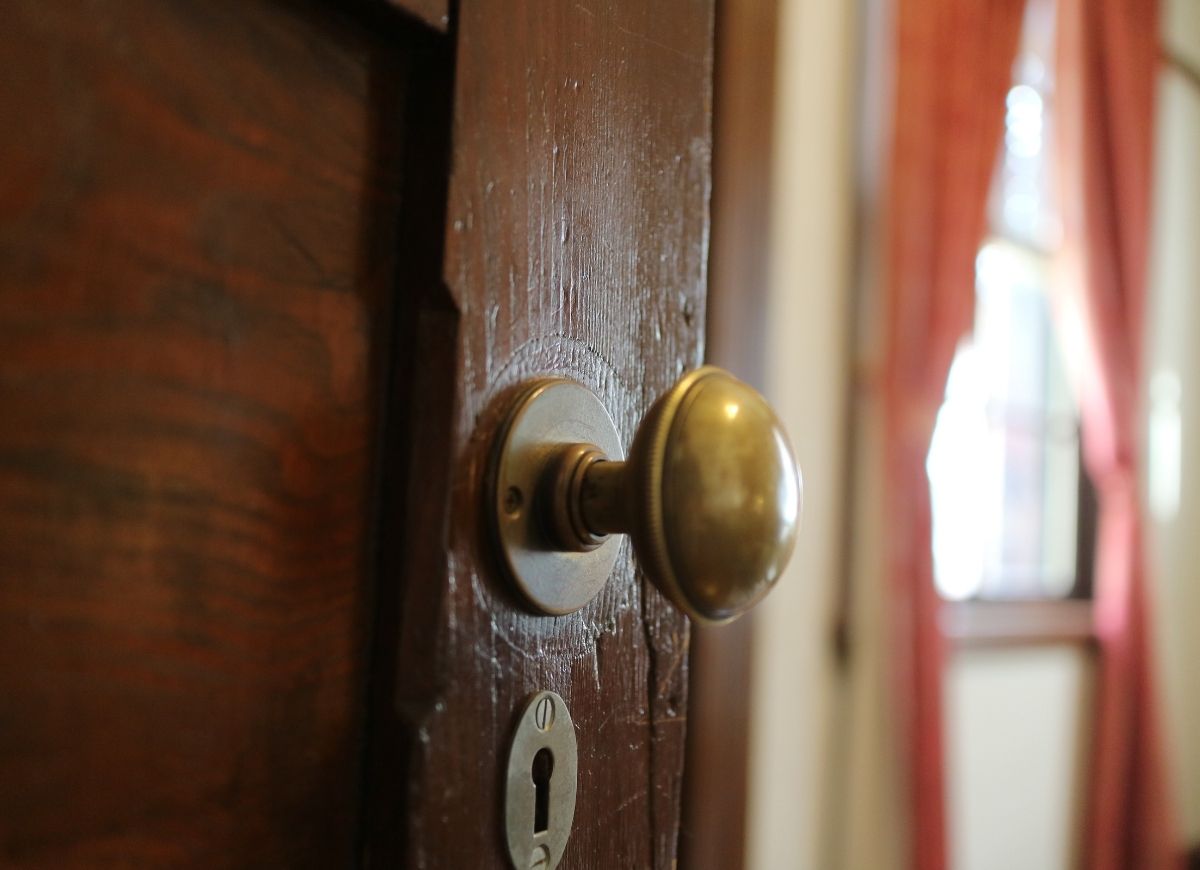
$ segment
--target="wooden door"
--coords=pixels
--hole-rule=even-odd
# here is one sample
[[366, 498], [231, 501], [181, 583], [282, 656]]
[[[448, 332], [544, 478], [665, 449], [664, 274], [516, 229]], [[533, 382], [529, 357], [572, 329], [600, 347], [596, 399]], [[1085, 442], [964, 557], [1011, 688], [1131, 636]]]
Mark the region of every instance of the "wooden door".
[[533, 374], [570, 375], [602, 397], [627, 442], [651, 401], [702, 357], [710, 179], [712, 0], [581, 2], [498, 0], [386, 4], [272, 0], [113, 0], [91, 4], [14, 0], [0, 16], [0, 474], [0, 866], [315, 866], [504, 867], [501, 770], [516, 714], [530, 692], [550, 688], [566, 698], [578, 732], [579, 798], [564, 867], [671, 867], [676, 854], [687, 698], [688, 624], [641, 576], [627, 545], [603, 593], [580, 612], [559, 619], [529, 614], [513, 597], [483, 538], [479, 508], [483, 460], [503, 391]]
[[540, 374], [569, 375], [600, 395], [627, 442], [652, 400], [701, 360], [705, 297], [710, 159], [711, 9], [707, 2], [624, 0], [612, 3], [469, 2], [459, 8], [444, 282], [425, 306], [408, 419], [416, 434], [405, 521], [387, 526], [402, 552], [388, 576], [401, 582], [397, 672], [392, 723], [406, 739], [399, 767], [374, 772], [402, 786], [407, 841], [404, 854], [413, 866], [466, 866], [502, 852], [499, 806], [504, 752], [523, 699], [538, 689], [556, 690], [567, 700], [577, 728], [580, 755], [579, 798], [566, 866], [670, 868], [676, 852], [686, 713], [688, 624], [638, 573], [628, 546], [605, 590], [583, 610], [562, 619], [530, 615], [518, 605], [488, 551], [481, 523], [481, 478], [500, 395], [523, 379]]

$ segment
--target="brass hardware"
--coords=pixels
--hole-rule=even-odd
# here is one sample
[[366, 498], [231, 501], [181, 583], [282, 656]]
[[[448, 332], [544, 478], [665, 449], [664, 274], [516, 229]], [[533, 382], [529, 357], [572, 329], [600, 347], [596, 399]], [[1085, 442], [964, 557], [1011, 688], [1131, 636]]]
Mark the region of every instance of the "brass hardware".
[[499, 435], [497, 450], [493, 453], [488, 494], [493, 532], [506, 567], [520, 593], [537, 610], [558, 616], [583, 608], [604, 586], [614, 567], [621, 543], [617, 538], [590, 534], [584, 526], [577, 506], [568, 504], [569, 496], [583, 482], [579, 478], [598, 457], [624, 457], [617, 429], [599, 399], [582, 385], [565, 379], [548, 378], [532, 381], [516, 395]]
[[[794, 456], [776, 415], [759, 393], [721, 369], [706, 366], [685, 376], [654, 404], [635, 436], [628, 461], [595, 439], [542, 440], [537, 471], [543, 482], [531, 488], [542, 514], [541, 546], [558, 548], [563, 559], [612, 550], [615, 534], [629, 533], [646, 574], [673, 603], [700, 623], [724, 623], [751, 608], [776, 583], [793, 550], [800, 519], [802, 487]], [[565, 612], [548, 608], [540, 597], [529, 595], [530, 578], [520, 575], [520, 558], [507, 549], [508, 565], [531, 603], [548, 612]], [[552, 578], [537, 577], [539, 587], [570, 586], [577, 581], [565, 571]], [[538, 399], [527, 394], [509, 420], [530, 414]], [[577, 588], [569, 598], [580, 606], [592, 597]], [[515, 449], [510, 436], [501, 442], [501, 457]], [[593, 596], [600, 588], [591, 577], [588, 586]], [[599, 401], [579, 385], [573, 389]]]
[[516, 870], [553, 870], [560, 862], [570, 835], [575, 810], [578, 781], [577, 744], [572, 720], [564, 700], [554, 692], [540, 691], [526, 702], [510, 746], [506, 780], [505, 813], [506, 838], [511, 861]]

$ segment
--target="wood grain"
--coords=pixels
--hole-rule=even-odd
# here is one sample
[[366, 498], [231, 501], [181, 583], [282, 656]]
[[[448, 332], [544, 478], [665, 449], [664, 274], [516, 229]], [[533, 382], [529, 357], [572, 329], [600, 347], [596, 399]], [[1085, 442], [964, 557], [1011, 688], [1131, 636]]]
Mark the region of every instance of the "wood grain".
[[387, 27], [361, 26], [316, 3], [139, 1], [91, 3], [85, 15], [71, 3], [18, 0], [6, 4], [0, 36], [0, 375], [0, 860], [4, 866], [338, 866], [354, 856], [358, 811], [373, 460], [397, 206], [391, 126], [402, 116], [403, 44]]
[[[710, 194], [712, 10], [709, 0], [544, 3], [472, 0], [458, 7], [453, 144], [447, 223], [445, 289], [431, 293], [424, 309], [429, 350], [453, 348], [421, 363], [412, 414], [428, 414], [415, 431], [406, 526], [385, 523], [403, 566], [393, 724], [408, 735], [406, 755], [383, 779], [405, 783], [403, 801], [391, 814], [407, 867], [505, 867], [500, 783], [515, 716], [528, 694], [544, 687], [564, 695], [577, 727], [580, 770], [578, 805], [564, 868], [669, 868], [675, 865], [686, 715], [689, 631], [687, 623], [637, 572], [627, 543], [606, 589], [582, 611], [559, 619], [529, 615], [515, 602], [484, 541], [479, 489], [488, 444], [507, 390], [533, 374], [571, 375], [598, 392], [627, 443], [652, 400], [702, 358]], [[376, 742], [388, 742], [384, 721]]]

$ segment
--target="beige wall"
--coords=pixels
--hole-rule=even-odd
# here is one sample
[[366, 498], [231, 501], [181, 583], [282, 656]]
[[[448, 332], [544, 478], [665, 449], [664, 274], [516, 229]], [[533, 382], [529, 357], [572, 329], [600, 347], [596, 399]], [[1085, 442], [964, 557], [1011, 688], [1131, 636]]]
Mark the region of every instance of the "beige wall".
[[783, 581], [756, 618], [748, 802], [747, 865], [752, 868], [824, 868], [819, 855], [828, 808], [825, 801], [832, 680], [829, 639], [834, 583], [837, 577], [842, 496], [843, 404], [848, 382], [845, 347], [851, 229], [850, 154], [852, 31], [854, 4], [809, 0], [782, 0], [778, 35], [780, 67], [775, 155], [765, 390], [780, 414], [798, 454], [804, 478], [804, 518], [796, 554]]
[[[1200, 534], [1200, 326], [1200, 91], [1179, 72], [1167, 66], [1160, 79], [1157, 139], [1155, 204], [1147, 346], [1148, 396], [1147, 455], [1150, 559], [1155, 583], [1156, 637], [1165, 707], [1170, 770], [1179, 812], [1178, 825], [1189, 844], [1200, 844]], [[1200, 70], [1200, 1], [1172, 0], [1165, 5], [1164, 28], [1168, 51]]]
[[1090, 710], [1090, 662], [1087, 652], [1077, 644], [1039, 647], [960, 650], [949, 660], [945, 684], [948, 823], [951, 861], [954, 870], [1064, 870], [1076, 866], [1082, 818], [1083, 744], [1086, 711]]
[[1200, 3], [1195, 0], [1163, 0], [1163, 30], [1166, 47], [1187, 63], [1194, 70], [1200, 69]]
[[[784, 583], [760, 614], [755, 638], [746, 865], [755, 870], [899, 870], [908, 854], [890, 703], [886, 688], [881, 557], [882, 519], [877, 510], [882, 479], [877, 396], [853, 382], [852, 370], [870, 370], [879, 346], [869, 317], [878, 307], [857, 299], [859, 287], [873, 287], [875, 200], [883, 143], [886, 53], [885, 0], [833, 4], [820, 0], [782, 0], [779, 34], [780, 81], [778, 95], [766, 389], [793, 437], [805, 478], [805, 518], [797, 552]], [[837, 587], [852, 584], [853, 655], [843, 667], [832, 658]], [[844, 513], [853, 514], [853, 547], [843, 551]], [[854, 403], [855, 438], [845, 430], [847, 401]], [[855, 326], [855, 347], [850, 348], [851, 318], [867, 321]], [[847, 492], [846, 463], [854, 469]], [[858, 141], [871, 144], [861, 154]]]
[[[881, 482], [878, 397], [853, 380], [852, 370], [871, 370], [878, 347], [870, 316], [878, 307], [859, 299], [859, 288], [874, 287], [876, 198], [885, 118], [886, 22], [884, 0], [832, 4], [821, 0], [783, 0], [779, 38], [780, 75], [772, 244], [768, 388], [794, 438], [805, 476], [805, 524], [790, 575], [761, 615], [756, 635], [747, 855], [747, 867], [775, 870], [890, 870], [903, 867], [908, 850], [887, 684], [881, 561], [882, 519], [877, 510]], [[838, 586], [850, 582], [853, 656], [841, 667], [833, 660], [833, 624]], [[843, 551], [844, 515], [851, 513], [853, 546]], [[846, 401], [854, 403], [855, 438], [845, 431]], [[850, 347], [850, 319], [857, 319], [855, 345]]]

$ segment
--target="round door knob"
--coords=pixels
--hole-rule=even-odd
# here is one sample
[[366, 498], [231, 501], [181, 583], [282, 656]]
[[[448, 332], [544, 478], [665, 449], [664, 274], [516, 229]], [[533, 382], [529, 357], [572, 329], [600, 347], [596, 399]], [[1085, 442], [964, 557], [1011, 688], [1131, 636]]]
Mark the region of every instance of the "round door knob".
[[636, 432], [627, 462], [622, 459], [614, 428], [596, 397], [580, 385], [560, 380], [536, 381], [517, 402], [505, 428], [493, 475], [496, 527], [509, 569], [526, 598], [540, 609], [557, 614], [579, 608], [602, 587], [616, 558], [616, 534], [630, 534], [638, 560], [649, 577], [675, 605], [701, 623], [721, 623], [736, 617], [757, 603], [778, 580], [793, 550], [800, 519], [802, 492], [797, 464], [777, 416], [760, 394], [722, 369], [707, 366], [686, 375], [654, 404]]

